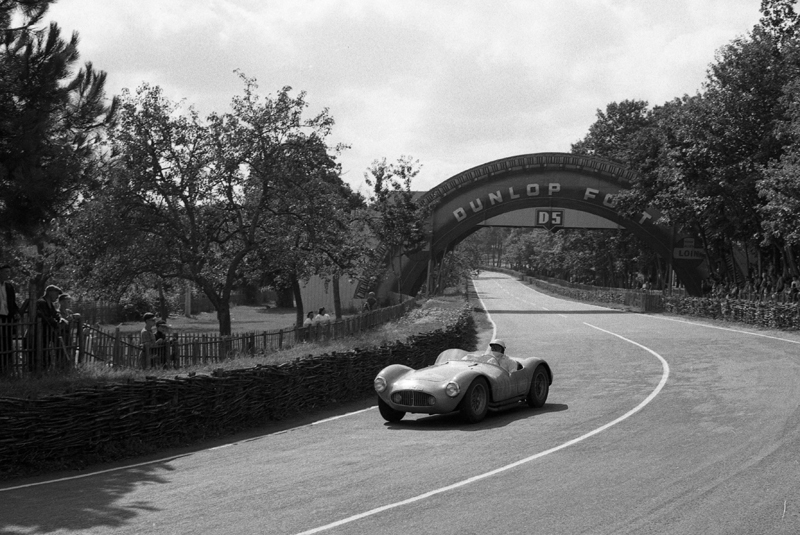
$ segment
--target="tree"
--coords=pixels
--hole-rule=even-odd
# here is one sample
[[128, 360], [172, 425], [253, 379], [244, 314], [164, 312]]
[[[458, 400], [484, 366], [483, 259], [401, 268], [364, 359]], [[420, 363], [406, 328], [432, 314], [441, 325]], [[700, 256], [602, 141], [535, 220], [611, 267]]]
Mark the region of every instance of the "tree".
[[601, 157], [630, 166], [639, 159], [635, 153], [637, 146], [637, 138], [643, 130], [652, 124], [652, 117], [646, 101], [626, 100], [619, 103], [613, 102], [607, 105], [605, 112], [598, 109], [596, 121], [589, 127], [589, 132], [585, 138], [573, 144], [571, 148], [571, 153]]
[[68, 41], [62, 40], [60, 28], [53, 22], [47, 29], [37, 29], [51, 2], [2, 0], [0, 4], [0, 28], [3, 38], [0, 44], [0, 226], [7, 249], [3, 253], [17, 258], [19, 271], [28, 275], [39, 294], [43, 291], [48, 279], [65, 262], [58, 236], [64, 220], [71, 215], [84, 197], [99, 189], [102, 183], [103, 147], [105, 130], [113, 121], [117, 104], [116, 98], [106, 105], [104, 94], [106, 73], [95, 70], [88, 61], [77, 73], [73, 72], [79, 59], [77, 32]]
[[383, 248], [374, 249], [373, 262], [381, 263], [385, 261], [388, 253], [390, 270], [395, 271], [394, 259], [400, 260], [404, 254], [416, 253], [424, 246], [427, 235], [423, 224], [428, 214], [428, 208], [416, 205], [414, 193], [411, 189], [411, 181], [419, 172], [421, 167], [418, 161], [409, 156], [401, 156], [396, 163], [388, 163], [385, 157], [374, 161], [364, 176], [366, 182], [372, 189], [372, 197], [369, 201], [368, 207], [375, 216], [368, 219], [368, 223], [378, 241], [382, 244]]
[[221, 115], [213, 113], [203, 122], [192, 108], [183, 114], [180, 106], [167, 100], [160, 88], [143, 85], [135, 95], [123, 93], [119, 124], [111, 136], [116, 157], [109, 187], [95, 197], [75, 224], [76, 236], [87, 235], [88, 239], [75, 241], [76, 256], [89, 273], [97, 275], [97, 267], [121, 283], [139, 273], [151, 273], [167, 279], [178, 278], [194, 282], [216, 308], [221, 334], [231, 333], [230, 302], [231, 292], [254, 272], [264, 273], [300, 261], [298, 237], [306, 233], [311, 243], [320, 238], [315, 234], [331, 223], [329, 212], [322, 208], [314, 212], [310, 207], [324, 205], [326, 196], [338, 193], [337, 168], [325, 142], [333, 122], [326, 109], [311, 118], [303, 118], [307, 105], [304, 92], [292, 97], [290, 87], [284, 87], [275, 97], [259, 98], [255, 81], [240, 75], [245, 84], [244, 94], [233, 98], [231, 112]]
[[[4, 38], [0, 46], [0, 225], [7, 234], [14, 232], [41, 242], [48, 226], [54, 219], [69, 215], [83, 195], [99, 187], [97, 150], [103, 139], [104, 129], [112, 122], [116, 106], [116, 99], [106, 106], [104, 99], [105, 72], [95, 70], [89, 62], [72, 77], [72, 71], [78, 59], [78, 34], [74, 32], [69, 42], [62, 40], [59, 26], [52, 22], [47, 30], [38, 30], [34, 27], [41, 19], [51, 2], [36, 1], [19, 2], [6, 0], [0, 3], [0, 25]], [[21, 14], [22, 24], [15, 28], [10, 27], [13, 13]]]

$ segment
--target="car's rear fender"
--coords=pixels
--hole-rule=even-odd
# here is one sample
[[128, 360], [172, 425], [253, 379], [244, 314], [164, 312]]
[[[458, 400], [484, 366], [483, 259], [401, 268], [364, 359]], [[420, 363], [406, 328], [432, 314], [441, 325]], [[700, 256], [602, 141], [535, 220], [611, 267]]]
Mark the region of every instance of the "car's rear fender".
[[523, 364], [524, 368], [529, 369], [532, 371], [536, 369], [537, 366], [542, 365], [546, 369], [548, 376], [549, 384], [552, 385], [553, 378], [553, 374], [547, 362], [540, 358], [536, 357], [531, 357], [524, 359], [519, 359]]

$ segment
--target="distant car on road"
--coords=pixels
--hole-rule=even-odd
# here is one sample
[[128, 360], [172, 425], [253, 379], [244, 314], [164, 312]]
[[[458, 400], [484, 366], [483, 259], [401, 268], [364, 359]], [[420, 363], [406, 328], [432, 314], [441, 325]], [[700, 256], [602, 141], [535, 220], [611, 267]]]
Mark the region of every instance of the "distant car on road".
[[440, 354], [433, 365], [417, 370], [398, 364], [388, 366], [379, 372], [373, 383], [378, 396], [379, 411], [384, 419], [390, 422], [396, 422], [402, 419], [406, 413], [442, 414], [459, 411], [468, 422], [476, 423], [482, 421], [489, 410], [494, 411], [512, 407], [524, 401], [533, 408], [544, 406], [553, 377], [549, 365], [542, 359], [534, 357], [524, 358], [512, 358], [517, 364], [517, 368], [510, 373], [490, 361], [491, 355], [457, 349], [448, 349]]

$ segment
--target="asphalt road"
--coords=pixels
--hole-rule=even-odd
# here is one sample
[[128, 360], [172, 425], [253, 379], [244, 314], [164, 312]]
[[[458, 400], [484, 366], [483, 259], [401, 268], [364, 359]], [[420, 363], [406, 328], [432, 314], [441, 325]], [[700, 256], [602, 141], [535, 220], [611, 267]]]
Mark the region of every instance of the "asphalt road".
[[0, 485], [0, 534], [83, 533], [296, 534], [300, 533], [389, 534], [762, 534], [800, 534], [800, 335], [660, 316], [633, 314], [561, 300], [538, 293], [505, 275], [484, 272], [474, 283], [511, 355], [537, 355], [548, 359], [555, 377], [547, 404], [537, 411], [524, 406], [501, 413], [492, 413], [479, 425], [466, 425], [456, 416], [408, 416], [398, 424], [385, 424], [371, 400], [339, 409], [324, 420], [286, 423], [218, 446], [127, 467], [106, 467], [104, 473], [60, 473], [58, 481], [28, 480]]

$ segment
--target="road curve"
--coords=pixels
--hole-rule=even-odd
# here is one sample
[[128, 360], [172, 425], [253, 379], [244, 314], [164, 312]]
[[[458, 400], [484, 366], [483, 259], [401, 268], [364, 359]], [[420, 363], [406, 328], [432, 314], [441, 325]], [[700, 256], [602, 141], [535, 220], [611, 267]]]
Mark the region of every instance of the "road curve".
[[251, 436], [216, 448], [96, 474], [69, 474], [57, 481], [20, 481], [0, 486], [0, 535], [30, 533], [381, 533], [492, 534], [527, 533], [568, 534], [667, 533], [671, 534], [800, 533], [800, 336], [669, 317], [631, 314], [558, 299], [539, 293], [504, 274], [481, 273], [474, 285], [511, 354], [546, 357], [556, 375], [547, 404], [539, 411], [523, 407], [492, 415], [478, 425], [466, 425], [455, 416], [408, 416], [396, 425], [383, 422], [371, 400], [354, 405], [334, 419]]

